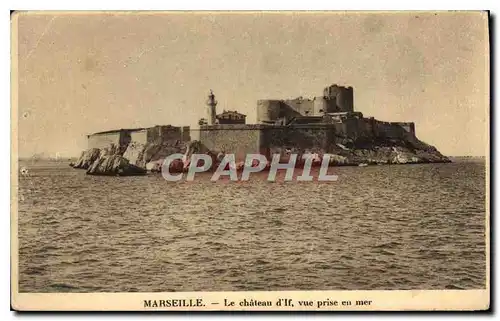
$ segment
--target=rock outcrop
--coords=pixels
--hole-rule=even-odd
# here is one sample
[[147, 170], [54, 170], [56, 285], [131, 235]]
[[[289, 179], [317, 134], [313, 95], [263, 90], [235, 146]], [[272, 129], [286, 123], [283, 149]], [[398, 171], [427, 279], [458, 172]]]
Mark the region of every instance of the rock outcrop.
[[330, 156], [329, 161], [330, 165], [348, 165], [349, 163], [347, 158], [343, 156], [335, 154], [330, 154]]
[[143, 175], [147, 173], [145, 169], [129, 163], [129, 161], [122, 156], [118, 155], [111, 155], [109, 156], [103, 156], [97, 159], [87, 170], [87, 174], [92, 175], [120, 176], [128, 176]]
[[138, 166], [145, 165], [145, 162], [143, 158], [145, 144], [144, 144], [137, 142], [130, 142], [127, 147], [123, 155], [123, 157], [127, 159], [130, 163]]
[[148, 143], [144, 144], [136, 142], [131, 142], [126, 149], [123, 156], [130, 161], [130, 163], [140, 167], [146, 168], [148, 163], [157, 161], [163, 159], [172, 154], [179, 153], [184, 154], [187, 147], [185, 143], [179, 141], [174, 143], [170, 142], [154, 143]]
[[146, 170], [152, 172], [161, 172], [161, 169], [163, 165], [164, 159], [161, 159], [153, 161], [147, 163], [146, 166]]
[[79, 158], [72, 166], [74, 168], [83, 169], [87, 169], [99, 158], [101, 154], [101, 150], [97, 148], [92, 148], [82, 152]]
[[413, 141], [403, 141], [395, 141], [387, 143], [377, 142], [358, 144], [354, 142], [350, 148], [347, 148], [343, 145], [338, 147], [333, 153], [333, 157], [329, 157], [332, 165], [353, 165], [366, 164], [371, 165], [394, 164], [408, 164], [431, 163], [444, 163], [451, 162], [449, 158], [443, 155], [434, 147], [417, 140]]

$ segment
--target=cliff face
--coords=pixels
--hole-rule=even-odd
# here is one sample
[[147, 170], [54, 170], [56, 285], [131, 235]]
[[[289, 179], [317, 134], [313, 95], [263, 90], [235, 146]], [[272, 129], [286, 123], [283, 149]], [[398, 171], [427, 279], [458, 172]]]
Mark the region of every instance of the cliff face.
[[106, 156], [103, 156], [97, 159], [87, 170], [87, 174], [92, 175], [105, 175], [124, 176], [141, 175], [145, 174], [146, 170], [137, 166], [130, 164], [128, 160], [123, 157], [119, 155], [110, 155]]
[[159, 171], [164, 158], [172, 154], [179, 153], [185, 154], [187, 148], [186, 144], [181, 143], [172, 145], [168, 143], [148, 143], [144, 144], [136, 142], [131, 142], [124, 146], [119, 146], [111, 145], [105, 148], [92, 148], [82, 152], [78, 160], [73, 164], [71, 164], [73, 168], [82, 169], [86, 169], [88, 175], [117, 175], [121, 176], [132, 175], [140, 175], [145, 173], [146, 169], [152, 171]]
[[424, 150], [412, 148], [404, 145], [398, 146], [377, 146], [375, 145], [367, 148], [353, 149], [340, 149], [334, 154], [343, 157], [342, 165], [353, 165], [366, 164], [370, 165], [381, 164], [407, 164], [430, 163], [445, 163], [451, 161], [434, 148], [430, 147]]
[[90, 149], [82, 152], [79, 158], [72, 166], [74, 168], [84, 169], [88, 169], [99, 157], [101, 153], [101, 150], [97, 148], [92, 148]]
[[443, 163], [450, 162], [449, 158], [443, 155], [433, 146], [427, 144], [419, 140], [413, 135], [409, 134], [397, 139], [385, 139], [377, 138], [367, 139], [363, 138], [355, 140], [349, 139], [344, 139], [336, 143], [331, 152], [334, 154], [340, 155], [346, 158], [346, 163], [354, 165], [359, 164], [406, 164], [429, 163]]
[[123, 157], [129, 160], [131, 164], [144, 168], [148, 167], [148, 163], [156, 162], [163, 159], [168, 156], [177, 153], [185, 154], [187, 148], [185, 143], [179, 142], [175, 142], [162, 142], [148, 143], [144, 144], [135, 142], [131, 142], [126, 149], [123, 155]]

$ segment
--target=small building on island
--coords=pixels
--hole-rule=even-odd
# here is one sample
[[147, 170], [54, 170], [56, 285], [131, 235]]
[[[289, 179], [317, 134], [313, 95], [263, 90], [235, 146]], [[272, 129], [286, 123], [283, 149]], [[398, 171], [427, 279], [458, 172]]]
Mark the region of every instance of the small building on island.
[[240, 113], [236, 111], [228, 111], [224, 110], [221, 114], [216, 115], [216, 123], [221, 124], [245, 124], [246, 122], [246, 115]]

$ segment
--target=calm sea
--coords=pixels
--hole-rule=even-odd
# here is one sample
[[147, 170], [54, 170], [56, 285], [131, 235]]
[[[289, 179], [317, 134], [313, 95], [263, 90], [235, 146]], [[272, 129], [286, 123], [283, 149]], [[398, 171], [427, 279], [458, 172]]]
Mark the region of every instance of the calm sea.
[[20, 162], [29, 172], [19, 180], [19, 268], [21, 292], [228, 291], [274, 290], [471, 289], [485, 288], [486, 262], [485, 243], [485, 165], [483, 161], [446, 164], [402, 165], [334, 168], [339, 181], [326, 183], [308, 182], [266, 182], [264, 173], [246, 182], [210, 182], [208, 174], [193, 182], [167, 182], [158, 174], [144, 177], [107, 177], [87, 176], [84, 171], [72, 169], [66, 163], [44, 162]]

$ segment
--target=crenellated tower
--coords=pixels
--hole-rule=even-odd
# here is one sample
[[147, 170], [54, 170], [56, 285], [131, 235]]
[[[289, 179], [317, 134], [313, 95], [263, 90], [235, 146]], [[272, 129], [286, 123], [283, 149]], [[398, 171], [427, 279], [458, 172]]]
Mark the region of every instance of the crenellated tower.
[[349, 87], [339, 86], [334, 84], [325, 88], [324, 89], [324, 96], [326, 100], [328, 112], [354, 112], [354, 100], [353, 87]]

